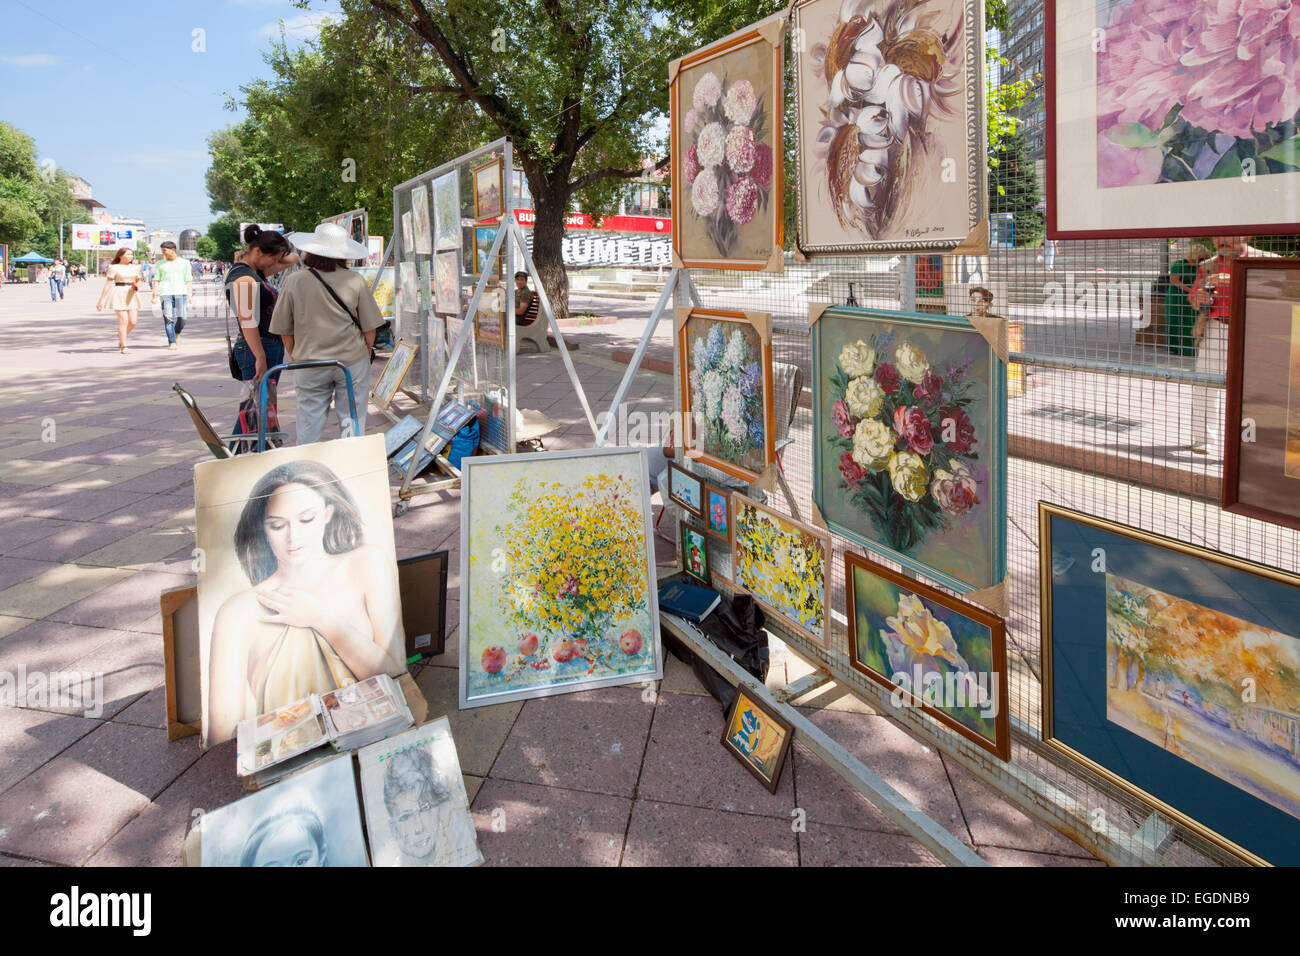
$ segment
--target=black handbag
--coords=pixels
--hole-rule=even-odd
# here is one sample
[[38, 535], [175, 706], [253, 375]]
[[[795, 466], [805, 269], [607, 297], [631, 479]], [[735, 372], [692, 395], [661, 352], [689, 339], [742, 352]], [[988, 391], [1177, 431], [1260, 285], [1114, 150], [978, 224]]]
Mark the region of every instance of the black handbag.
[[242, 382], [243, 378], [242, 371], [236, 358], [235, 355], [229, 327], [229, 309], [227, 309], [226, 316], [226, 335], [228, 350], [228, 361], [230, 373], [234, 380]]

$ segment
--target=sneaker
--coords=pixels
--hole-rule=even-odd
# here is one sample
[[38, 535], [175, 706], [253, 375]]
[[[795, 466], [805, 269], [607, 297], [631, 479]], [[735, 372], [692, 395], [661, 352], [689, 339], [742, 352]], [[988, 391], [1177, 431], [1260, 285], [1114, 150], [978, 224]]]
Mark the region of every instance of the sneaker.
[[176, 351], [178, 347], [176, 343], [170, 343], [167, 348], [171, 351]]

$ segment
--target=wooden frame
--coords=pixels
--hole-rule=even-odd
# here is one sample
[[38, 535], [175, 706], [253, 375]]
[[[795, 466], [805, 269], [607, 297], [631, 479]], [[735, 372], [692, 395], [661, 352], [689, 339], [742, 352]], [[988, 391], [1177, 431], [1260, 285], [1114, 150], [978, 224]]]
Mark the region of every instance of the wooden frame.
[[[474, 318], [474, 335], [477, 343], [492, 346], [502, 350], [506, 349], [506, 320], [504, 300], [504, 290], [502, 286], [489, 286], [482, 292]], [[485, 327], [479, 318], [484, 315], [497, 315], [499, 319], [496, 330], [485, 331]]]
[[[1290, 512], [1241, 500], [1244, 392], [1255, 378], [1268, 379], [1272, 374], [1289, 383], [1290, 398], [1300, 406], [1300, 376], [1297, 372], [1294, 357], [1300, 354], [1300, 275], [1300, 259], [1266, 258], [1242, 258], [1233, 261], [1230, 281], [1231, 317], [1228, 328], [1226, 416], [1223, 435], [1225, 453], [1222, 486], [1222, 508], [1226, 510], [1300, 531], [1300, 507]], [[1278, 351], [1279, 329], [1250, 330], [1247, 294], [1250, 274], [1258, 270], [1291, 271], [1296, 285], [1288, 340], [1291, 345], [1280, 358], [1284, 369], [1264, 368], [1260, 365]], [[1295, 486], [1289, 497], [1281, 487], [1257, 494], [1256, 499], [1269, 498], [1279, 503], [1300, 501], [1300, 467], [1294, 476], [1285, 471], [1289, 440], [1289, 417], [1300, 417], [1300, 407], [1285, 409], [1281, 422], [1251, 420], [1251, 434], [1257, 444], [1259, 435], [1280, 431], [1283, 473], [1294, 479]], [[1245, 362], [1248, 342], [1256, 344], [1262, 351], [1249, 363]], [[1285, 379], [1278, 373], [1290, 370]]]
[[[769, 792], [774, 793], [778, 790], [781, 773], [794, 735], [794, 727], [786, 720], [754, 699], [743, 686], [737, 686], [735, 699], [728, 714], [721, 740], [723, 746], [735, 756], [745, 768], [761, 782]], [[734, 741], [734, 737], [745, 732], [740, 723], [743, 708], [759, 713], [783, 732], [770, 776], [761, 771], [750, 756], [741, 750]]]
[[[703, 517], [704, 482], [697, 476], [673, 462], [668, 461], [668, 479], [667, 498], [686, 511], [697, 516]], [[690, 504], [688, 500], [680, 496], [678, 492], [679, 488], [689, 488], [693, 486], [696, 490], [696, 495], [699, 503], [695, 505]]]
[[[447, 633], [446, 622], [449, 560], [449, 551], [444, 550], [398, 559], [398, 578], [406, 643], [407, 665], [419, 659], [438, 655], [444, 653]], [[425, 606], [431, 594], [435, 600], [435, 605], [431, 610]]]
[[[778, 272], [783, 270], [784, 182], [783, 166], [784, 84], [784, 49], [783, 36], [786, 17], [783, 13], [693, 52], [669, 65], [671, 153], [675, 165], [671, 179], [672, 247], [680, 265], [689, 268], [717, 268]], [[771, 94], [758, 119], [750, 118], [741, 125], [751, 129], [754, 122], [763, 122], [766, 128], [757, 144], [769, 150], [770, 159], [767, 184], [755, 184], [759, 191], [754, 218], [737, 227], [728, 216], [726, 225], [737, 233], [747, 229], [757, 218], [771, 216], [772, 222], [766, 237], [767, 255], [726, 255], [713, 246], [714, 255], [693, 255], [684, 247], [687, 242], [684, 226], [687, 208], [692, 205], [684, 186], [690, 178], [684, 172], [688, 152], [682, 128], [686, 114], [682, 107], [683, 74], [764, 43], [770, 49], [770, 61], [763, 66], [771, 69], [772, 87], [758, 92], [760, 97]], [[727, 207], [724, 181], [718, 215], [726, 215]], [[734, 175], [725, 162], [718, 166], [727, 178]], [[724, 99], [719, 85], [720, 100]], [[772, 140], [767, 145], [761, 139]]]
[[[474, 202], [474, 219], [478, 221], [501, 218], [504, 208], [504, 194], [502, 168], [503, 164], [500, 157], [494, 157], [491, 161], [472, 169], [472, 179]], [[497, 195], [495, 207], [484, 203], [481, 193], [484, 186], [490, 188], [494, 183], [497, 189]], [[495, 183], [489, 178], [495, 170]]]
[[[780, 619], [787, 627], [825, 647], [829, 647], [829, 624], [831, 604], [828, 583], [832, 565], [831, 538], [825, 531], [796, 521], [737, 492], [733, 494], [732, 580], [735, 588], [750, 594], [764, 610]], [[742, 511], [748, 507], [772, 519], [782, 533], [788, 535], [804, 535], [812, 538], [819, 544], [822, 561], [821, 588], [821, 629], [817, 630], [809, 627], [772, 603], [768, 596], [755, 590], [743, 581], [741, 556], [744, 546], [740, 529]]]
[[[917, 707], [966, 739], [1003, 760], [1010, 760], [1010, 710], [1007, 701], [1010, 688], [1007, 679], [1005, 623], [1003, 619], [982, 608], [948, 594], [847, 550], [844, 554], [849, 649], [848, 660], [852, 668], [893, 693], [893, 702], [901, 706]], [[854, 570], [862, 570], [920, 598], [938, 605], [989, 629], [992, 668], [988, 675], [993, 684], [992, 692], [996, 708], [994, 715], [994, 738], [992, 742], [939, 707], [927, 702], [917, 693], [919, 681], [910, 673], [908, 687], [863, 662], [858, 652], [857, 599]], [[942, 675], [937, 669], [924, 673]]]
[[371, 396], [377, 406], [382, 409], [388, 409], [418, 352], [418, 346], [414, 346], [399, 338], [374, 387], [371, 391]]
[[[748, 482], [756, 481], [764, 470], [776, 462], [771, 318], [770, 314], [698, 308], [678, 308], [677, 313], [677, 344], [680, 372], [680, 406], [683, 423], [683, 445], [687, 457]], [[759, 365], [764, 439], [762, 453], [762, 468], [750, 469], [704, 450], [705, 439], [696, 437], [697, 420], [692, 403], [691, 373], [693, 366], [689, 334], [692, 321], [696, 319], [713, 322], [725, 322], [748, 327], [757, 333], [761, 351]]]
[[[493, 234], [488, 242], [486, 251], [490, 251], [491, 244], [495, 237], [495, 232], [500, 226], [477, 226], [472, 227], [472, 237], [470, 263], [472, 276], [477, 277], [482, 274], [479, 268], [479, 256], [478, 241], [480, 232]], [[504, 278], [504, 256], [499, 253], [496, 258], [495, 274], [498, 279]]]
[[[722, 541], [727, 542], [729, 548], [733, 535], [733, 511], [731, 498], [732, 490], [713, 483], [704, 483], [702, 498], [703, 513], [701, 516], [705, 524], [705, 529], [708, 535]], [[716, 495], [722, 497], [726, 533], [719, 532], [714, 526], [712, 515], [711, 495]]]
[[[683, 520], [679, 522], [679, 536], [682, 555], [682, 567], [684, 572], [706, 587], [711, 586], [711, 571], [708, 550], [708, 535], [688, 522]], [[690, 553], [691, 545], [698, 542], [701, 559], [701, 571], [697, 572], [691, 566]]]
[[[1300, 232], [1294, 211], [1300, 172], [1249, 172], [1239, 165], [1232, 175], [1186, 181], [1101, 187], [1097, 186], [1098, 88], [1096, 81], [1098, 36], [1137, 36], [1141, 31], [1131, 24], [1102, 28], [1096, 6], [1105, 0], [1046, 0], [1044, 59], [1046, 118], [1046, 226], [1048, 239], [1199, 237], [1207, 235], [1288, 235]], [[1162, 148], [1173, 135], [1173, 124], [1154, 132], [1140, 123], [1120, 124], [1150, 139], [1151, 148]], [[1061, 74], [1082, 78], [1084, 85], [1075, 91], [1059, 89]], [[1091, 160], [1068, 170], [1062, 164], [1090, 154]], [[1185, 105], [1172, 102], [1166, 115], [1182, 114]], [[1125, 51], [1125, 72], [1140, 68]], [[1076, 24], [1076, 31], [1067, 35], [1057, 23]], [[1251, 52], [1253, 63], [1267, 62], [1263, 55]], [[1081, 222], [1083, 215], [1093, 215], [1097, 224]], [[1234, 70], [1249, 61], [1244, 59], [1232, 61]], [[1081, 212], [1071, 217], [1070, 203]], [[1237, 111], [1250, 114], [1249, 103]], [[1182, 55], [1176, 44], [1171, 56]], [[1205, 86], [1209, 77], [1202, 77], [1197, 83]], [[1151, 85], [1145, 74], [1137, 79]], [[1187, 211], [1180, 220], [1174, 215]], [[1216, 92], [1221, 97], [1236, 95]]]
[[164, 655], [166, 726], [169, 741], [201, 733], [202, 703], [201, 674], [197, 587], [190, 586], [166, 590], [161, 593], [160, 604]]

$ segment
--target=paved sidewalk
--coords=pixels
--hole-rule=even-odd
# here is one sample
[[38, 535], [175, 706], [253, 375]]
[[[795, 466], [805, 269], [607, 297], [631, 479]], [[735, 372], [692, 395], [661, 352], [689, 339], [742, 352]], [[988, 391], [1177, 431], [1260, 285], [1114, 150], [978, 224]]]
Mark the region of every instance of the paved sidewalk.
[[[230, 743], [201, 753], [196, 736], [168, 744], [164, 731], [159, 591], [194, 582], [192, 465], [209, 457], [170, 387], [178, 381], [194, 394], [219, 429], [229, 428], [241, 387], [227, 376], [221, 319], [194, 317], [176, 352], [167, 351], [160, 315], [146, 310], [124, 356], [117, 353], [114, 316], [93, 311], [100, 284], [87, 282], [53, 305], [44, 286], [5, 286], [0, 298], [0, 673], [78, 671], [104, 675], [104, 714], [95, 718], [42, 706], [0, 706], [0, 862], [13, 865], [178, 865], [183, 837], [197, 810], [219, 807], [241, 796]], [[665, 679], [654, 695], [626, 687], [456, 711], [457, 638], [452, 634], [446, 654], [414, 669], [433, 716], [446, 713], [451, 721], [485, 856], [490, 864], [931, 864], [935, 861], [796, 743], [777, 794], [768, 794], [719, 745], [723, 714], [686, 668], [669, 655]], [[1030, 818], [948, 759], [916, 742], [895, 724], [831, 685], [802, 700], [807, 714], [944, 826], [995, 864], [1096, 865], [1084, 849]], [[421, 496], [395, 525], [399, 557], [447, 547], [451, 553], [448, 622], [457, 621], [459, 495]], [[556, 353], [519, 360], [521, 404], [544, 411], [565, 425], [547, 447], [588, 445], [589, 432]], [[583, 344], [574, 357], [594, 408], [606, 409], [624, 369], [604, 358], [609, 327], [567, 331]], [[637, 379], [632, 398], [641, 409], [671, 410], [671, 380], [646, 372]], [[809, 672], [808, 666], [777, 643], [769, 683], [778, 687]], [[294, 391], [287, 380], [281, 396], [282, 422], [293, 423]], [[806, 830], [792, 828], [795, 808], [806, 811]], [[672, 547], [659, 541], [660, 562], [671, 563]], [[372, 412], [368, 428], [386, 424]]]

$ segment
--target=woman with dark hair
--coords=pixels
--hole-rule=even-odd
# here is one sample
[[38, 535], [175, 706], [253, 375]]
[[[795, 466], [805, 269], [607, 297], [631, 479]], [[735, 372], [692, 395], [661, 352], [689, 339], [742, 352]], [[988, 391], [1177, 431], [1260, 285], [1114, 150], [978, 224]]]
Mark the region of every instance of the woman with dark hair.
[[134, 254], [128, 247], [118, 249], [106, 273], [106, 282], [96, 306], [97, 312], [107, 305], [115, 311], [118, 319], [118, 337], [120, 354], [128, 354], [130, 350], [126, 345], [126, 337], [137, 324], [140, 301], [138, 290], [141, 268], [133, 262]]
[[343, 435], [364, 433], [368, 410], [371, 349], [376, 331], [383, 323], [383, 317], [364, 277], [347, 269], [347, 261], [366, 258], [368, 248], [350, 239], [344, 228], [334, 223], [322, 223], [314, 233], [294, 233], [290, 238], [303, 253], [306, 269], [288, 277], [283, 284], [270, 328], [282, 336], [292, 362], [323, 360], [343, 362], [350, 372], [358, 426], [354, 432], [348, 418], [348, 397], [343, 369], [335, 367], [299, 369], [294, 374], [298, 404], [297, 443], [303, 445], [321, 441], [332, 401]]
[[296, 461], [273, 468], [253, 487], [234, 532], [234, 547], [250, 586], [227, 599], [216, 614], [209, 653], [207, 743], [229, 740], [241, 720], [260, 715], [314, 693], [319, 694], [381, 673], [400, 674], [404, 642], [398, 588], [391, 557], [365, 542], [359, 510], [349, 492], [329, 467], [313, 461]]

